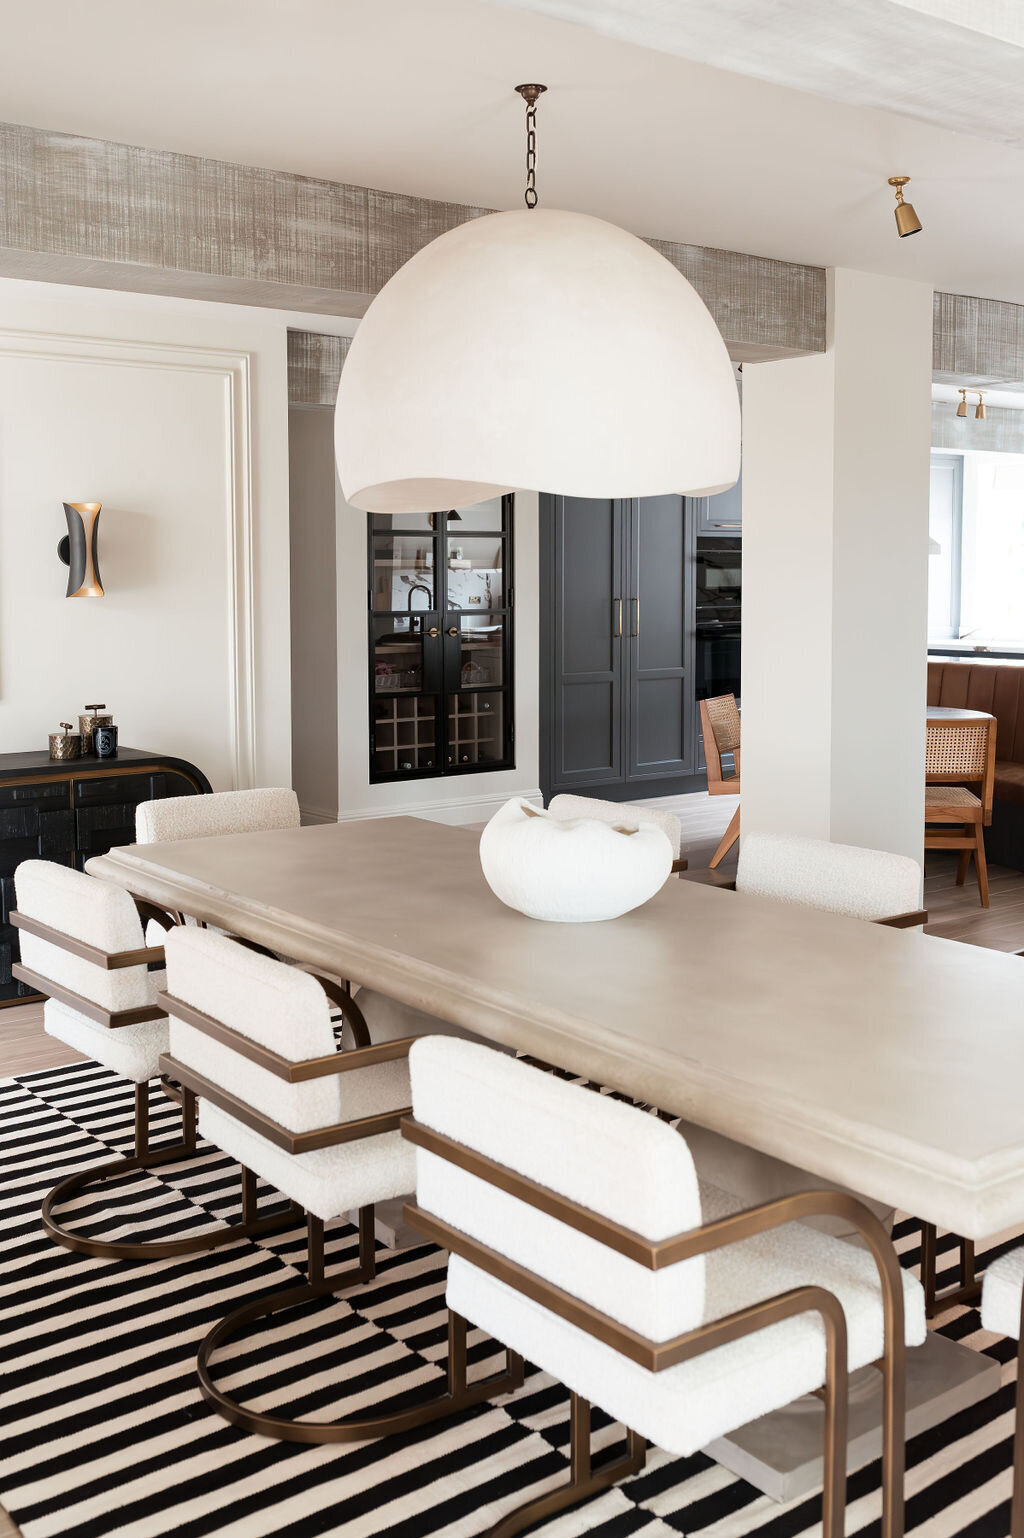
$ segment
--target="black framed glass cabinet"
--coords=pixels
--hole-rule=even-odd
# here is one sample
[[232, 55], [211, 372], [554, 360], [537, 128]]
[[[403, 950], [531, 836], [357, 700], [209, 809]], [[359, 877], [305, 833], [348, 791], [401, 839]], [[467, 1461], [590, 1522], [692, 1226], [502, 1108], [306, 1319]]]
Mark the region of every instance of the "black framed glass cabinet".
[[507, 769], [514, 766], [512, 615], [513, 610], [512, 521], [514, 497], [506, 496], [454, 510], [397, 515], [369, 514], [370, 783]]

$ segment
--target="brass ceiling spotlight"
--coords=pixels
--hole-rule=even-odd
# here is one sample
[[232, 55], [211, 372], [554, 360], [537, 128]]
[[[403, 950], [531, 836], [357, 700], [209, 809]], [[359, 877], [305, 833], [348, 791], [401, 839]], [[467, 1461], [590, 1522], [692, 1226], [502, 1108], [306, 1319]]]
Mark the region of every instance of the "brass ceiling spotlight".
[[975, 413], [975, 418], [979, 420], [984, 420], [987, 416], [987, 409], [984, 403], [983, 396], [983, 392], [978, 392], [978, 402]]
[[896, 201], [895, 216], [898, 234], [902, 238], [920, 231], [922, 227], [912, 204], [904, 202], [903, 189], [910, 179], [907, 175], [888, 177], [888, 184], [896, 189]]
[[967, 389], [960, 389], [961, 400], [956, 409], [956, 416], [959, 418], [966, 418], [968, 415], [968, 408], [966, 400]]

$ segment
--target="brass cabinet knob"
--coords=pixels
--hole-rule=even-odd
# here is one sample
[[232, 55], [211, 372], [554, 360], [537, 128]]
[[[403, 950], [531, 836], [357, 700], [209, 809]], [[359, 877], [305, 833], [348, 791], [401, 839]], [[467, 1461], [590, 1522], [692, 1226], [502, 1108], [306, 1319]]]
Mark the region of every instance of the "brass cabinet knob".
[[437, 638], [441, 633], [439, 627], [431, 627], [426, 632], [427, 637]]
[[449, 627], [447, 633], [450, 637], [456, 637], [460, 634], [458, 627]]

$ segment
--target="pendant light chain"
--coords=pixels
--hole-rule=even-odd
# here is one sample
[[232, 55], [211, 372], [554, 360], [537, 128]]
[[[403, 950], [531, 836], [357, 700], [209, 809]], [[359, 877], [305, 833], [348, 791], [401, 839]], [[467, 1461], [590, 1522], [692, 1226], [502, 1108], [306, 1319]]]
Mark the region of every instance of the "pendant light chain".
[[516, 87], [516, 91], [523, 97], [526, 103], [526, 183], [524, 198], [527, 208], [532, 209], [536, 207], [538, 202], [538, 194], [536, 188], [536, 103], [539, 95], [547, 89], [543, 84], [525, 84]]
[[527, 125], [526, 142], [526, 185], [524, 197], [526, 206], [532, 209], [537, 205], [538, 197], [536, 186], [536, 102], [531, 102], [527, 104], [526, 121]]

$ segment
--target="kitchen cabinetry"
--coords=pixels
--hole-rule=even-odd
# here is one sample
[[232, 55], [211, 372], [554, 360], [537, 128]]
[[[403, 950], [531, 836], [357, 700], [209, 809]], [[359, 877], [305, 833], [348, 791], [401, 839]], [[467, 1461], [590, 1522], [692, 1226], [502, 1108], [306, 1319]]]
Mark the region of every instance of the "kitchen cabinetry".
[[696, 531], [698, 536], [709, 535], [740, 536], [742, 527], [742, 475], [735, 486], [715, 496], [692, 499], [697, 512]]
[[512, 532], [513, 498], [509, 496], [454, 510], [404, 515], [369, 514], [370, 781], [376, 783], [513, 767], [512, 618], [513, 605]]
[[659, 794], [661, 782], [695, 771], [693, 684], [693, 515], [678, 495], [639, 499], [542, 498], [542, 783], [547, 794], [576, 789], [620, 798]]

